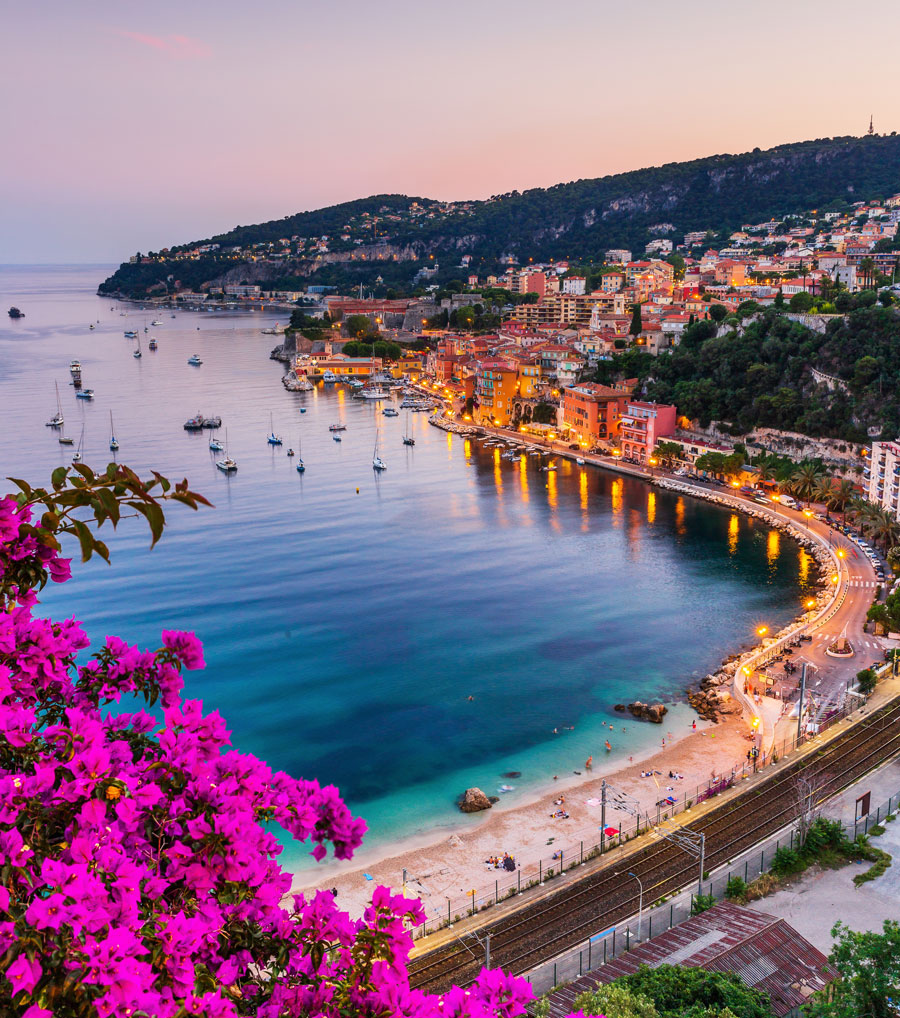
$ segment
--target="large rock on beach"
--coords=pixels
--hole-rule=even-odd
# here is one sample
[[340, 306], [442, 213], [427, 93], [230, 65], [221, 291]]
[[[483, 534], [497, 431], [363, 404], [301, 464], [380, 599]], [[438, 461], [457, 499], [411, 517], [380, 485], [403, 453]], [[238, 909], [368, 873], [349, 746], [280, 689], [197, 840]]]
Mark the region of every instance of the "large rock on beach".
[[492, 802], [482, 790], [476, 787], [473, 787], [466, 790], [459, 803], [460, 810], [465, 813], [471, 813], [486, 810], [492, 808]]
[[628, 710], [638, 719], [650, 721], [654, 723], [661, 724], [664, 716], [667, 712], [667, 708], [662, 703], [650, 704], [646, 704], [640, 701], [636, 701], [628, 705]]

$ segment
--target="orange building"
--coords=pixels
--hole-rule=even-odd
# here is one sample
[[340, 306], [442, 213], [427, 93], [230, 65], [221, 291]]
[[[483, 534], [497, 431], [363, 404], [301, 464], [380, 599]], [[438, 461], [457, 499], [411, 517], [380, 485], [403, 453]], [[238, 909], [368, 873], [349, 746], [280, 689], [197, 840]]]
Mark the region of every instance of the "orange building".
[[474, 400], [474, 419], [477, 424], [504, 426], [512, 418], [512, 402], [517, 393], [518, 370], [516, 366], [500, 360], [486, 360], [480, 362], [476, 370]]
[[634, 387], [634, 380], [628, 380], [612, 387], [593, 383], [584, 383], [568, 387], [563, 390], [563, 428], [567, 430], [570, 438], [589, 448], [601, 442], [610, 442], [618, 437], [621, 415]]

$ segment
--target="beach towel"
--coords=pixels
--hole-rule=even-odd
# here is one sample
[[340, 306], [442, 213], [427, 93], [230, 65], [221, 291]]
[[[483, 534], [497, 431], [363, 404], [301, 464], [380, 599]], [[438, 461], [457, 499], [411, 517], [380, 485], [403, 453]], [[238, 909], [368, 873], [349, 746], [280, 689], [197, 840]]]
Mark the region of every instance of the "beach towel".
[[615, 828], [607, 826], [604, 830], [605, 835], [608, 837], [613, 837], [619, 835], [619, 830]]

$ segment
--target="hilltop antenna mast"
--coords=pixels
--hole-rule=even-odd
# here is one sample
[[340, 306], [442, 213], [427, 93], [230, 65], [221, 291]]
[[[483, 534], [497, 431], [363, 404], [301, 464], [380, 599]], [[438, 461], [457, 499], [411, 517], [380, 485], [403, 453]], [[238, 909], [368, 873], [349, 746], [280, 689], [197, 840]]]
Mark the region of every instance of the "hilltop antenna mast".
[[873, 117], [870, 113], [870, 122], [867, 133], [868, 136], [873, 136], [874, 134]]

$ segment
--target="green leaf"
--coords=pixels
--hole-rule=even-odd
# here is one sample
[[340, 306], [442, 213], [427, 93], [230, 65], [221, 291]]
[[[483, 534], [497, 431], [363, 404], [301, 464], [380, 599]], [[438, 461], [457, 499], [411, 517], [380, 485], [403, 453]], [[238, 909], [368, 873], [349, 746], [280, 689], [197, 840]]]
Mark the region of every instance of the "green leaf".
[[131, 505], [147, 519], [150, 526], [152, 536], [151, 547], [158, 541], [162, 534], [165, 523], [164, 515], [162, 510], [158, 504], [154, 502], [148, 503], [133, 503], [132, 501]]
[[97, 539], [94, 539], [93, 545], [95, 552], [109, 564], [110, 560], [110, 555], [108, 547], [105, 543]]
[[119, 503], [109, 488], [99, 488], [96, 492], [97, 497], [103, 505], [106, 513], [115, 527], [119, 521], [120, 513]]
[[58, 467], [52, 473], [51, 478], [53, 489], [58, 490], [64, 486], [68, 472], [67, 467]]
[[87, 481], [93, 481], [95, 477], [94, 472], [85, 463], [73, 463], [73, 469], [83, 476]]
[[26, 496], [30, 498], [33, 489], [31, 487], [26, 481], [13, 477], [6, 478], [11, 481], [24, 492]]
[[74, 520], [71, 525], [81, 545], [82, 561], [87, 561], [90, 559], [94, 549], [94, 539], [90, 530], [86, 524], [79, 520]]

